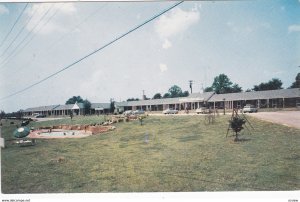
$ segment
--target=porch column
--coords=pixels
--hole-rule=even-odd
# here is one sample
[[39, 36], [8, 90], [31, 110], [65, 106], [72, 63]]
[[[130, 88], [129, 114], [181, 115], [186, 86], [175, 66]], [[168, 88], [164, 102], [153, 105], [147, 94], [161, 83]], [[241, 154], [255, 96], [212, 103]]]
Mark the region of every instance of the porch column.
[[260, 108], [260, 100], [258, 98], [257, 103], [257, 108]]
[[267, 104], [268, 108], [270, 108], [269, 101], [269, 99], [267, 99]]
[[282, 108], [286, 107], [285, 106], [284, 101], [286, 99], [282, 98], [283, 100]]

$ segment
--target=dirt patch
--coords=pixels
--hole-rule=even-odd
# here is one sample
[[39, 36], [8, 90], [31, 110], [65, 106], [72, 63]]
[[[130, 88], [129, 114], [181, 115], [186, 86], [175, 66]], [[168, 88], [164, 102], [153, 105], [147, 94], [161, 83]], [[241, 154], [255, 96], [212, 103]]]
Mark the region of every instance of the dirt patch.
[[113, 130], [117, 127], [113, 126], [106, 126], [98, 125], [94, 126], [86, 125], [57, 125], [59, 126], [45, 127], [40, 127], [39, 129], [31, 131], [28, 137], [31, 138], [50, 138], [48, 139], [55, 138], [80, 138], [92, 135], [103, 133], [108, 131]]

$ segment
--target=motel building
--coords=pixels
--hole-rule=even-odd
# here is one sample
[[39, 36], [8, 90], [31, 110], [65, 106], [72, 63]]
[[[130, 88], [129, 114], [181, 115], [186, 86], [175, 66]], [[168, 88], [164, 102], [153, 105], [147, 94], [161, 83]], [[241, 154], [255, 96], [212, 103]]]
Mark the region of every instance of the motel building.
[[253, 105], [258, 108], [300, 108], [300, 88], [295, 88], [291, 89], [270, 90], [266, 91], [256, 91], [236, 93], [220, 94], [216, 94], [212, 92], [198, 93], [194, 93], [186, 97], [174, 98], [156, 99], [135, 101], [123, 102], [118, 102], [114, 104], [119, 113], [128, 110], [136, 110], [138, 109], [151, 112], [156, 111], [162, 111], [169, 108], [176, 109], [180, 111], [184, 111], [186, 109], [192, 111], [204, 106], [213, 109], [217, 108], [221, 109], [225, 109], [242, 108], [246, 105], [249, 104]]
[[[260, 109], [267, 108], [300, 108], [300, 88], [294, 88], [292, 89], [286, 89], [262, 91], [256, 91], [236, 93], [220, 94], [216, 94], [212, 92], [198, 93], [194, 93], [186, 97], [156, 99], [122, 102], [115, 102], [115, 112], [121, 113], [127, 110], [143, 110], [149, 112], [160, 112], [166, 109], [176, 109], [183, 113], [185, 109], [192, 112], [198, 108], [205, 106], [214, 109], [224, 109], [243, 108], [245, 105], [250, 104]], [[23, 116], [31, 116], [38, 113], [48, 116], [69, 116], [71, 112], [75, 115], [84, 115], [84, 110], [83, 103], [74, 103], [76, 104], [62, 105], [53, 105], [30, 108], [23, 111]], [[90, 114], [95, 115], [110, 113], [110, 103], [92, 103], [89, 115]]]
[[[30, 108], [29, 108], [23, 111], [23, 116], [32, 116], [36, 114], [39, 114], [49, 116], [70, 116], [71, 112], [75, 115], [84, 115], [84, 107], [83, 103], [74, 103], [76, 104], [58, 105], [53, 105]], [[110, 103], [92, 103], [91, 105], [90, 114], [98, 114], [109, 113], [110, 109]]]

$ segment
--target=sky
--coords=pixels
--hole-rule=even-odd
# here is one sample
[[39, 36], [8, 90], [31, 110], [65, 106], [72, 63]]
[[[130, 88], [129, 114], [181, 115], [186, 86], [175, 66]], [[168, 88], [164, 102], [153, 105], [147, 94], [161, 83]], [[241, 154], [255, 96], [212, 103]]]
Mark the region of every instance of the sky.
[[[108, 103], [112, 97], [116, 101], [124, 101], [132, 97], [142, 99], [143, 89], [147, 97], [152, 98], [155, 93], [165, 94], [172, 85], [179, 85], [183, 91], [189, 90], [189, 80], [194, 80], [193, 92], [201, 92], [202, 89], [211, 85], [215, 76], [225, 73], [233, 83], [237, 83], [244, 90], [250, 89], [262, 82], [267, 82], [273, 78], [279, 78], [283, 83], [284, 88], [289, 87], [295, 80], [296, 75], [300, 70], [300, 0], [276, 0], [272, 1], [262, 0], [260, 1], [186, 1], [154, 20], [148, 23], [107, 47], [51, 78], [25, 91], [10, 97], [6, 97], [31, 85], [62, 69], [118, 37], [175, 4], [175, 1], [159, 2], [93, 2], [49, 3], [29, 3], [23, 13], [22, 12], [27, 3], [0, 3], [0, 110], [10, 112], [33, 107], [65, 103], [69, 98], [75, 95], [96, 103], [103, 102]], [[13, 27], [19, 15], [21, 17]]]

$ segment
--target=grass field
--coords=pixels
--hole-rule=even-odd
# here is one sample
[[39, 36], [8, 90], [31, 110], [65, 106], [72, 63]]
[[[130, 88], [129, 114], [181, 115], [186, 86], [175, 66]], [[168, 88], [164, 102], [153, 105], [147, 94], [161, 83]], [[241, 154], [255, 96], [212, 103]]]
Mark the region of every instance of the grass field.
[[[300, 174], [299, 170], [300, 160], [300, 130], [262, 121], [249, 117], [248, 118], [255, 129], [250, 132], [245, 129], [242, 137], [243, 141], [233, 142], [234, 137], [225, 138], [230, 116], [219, 116], [213, 125], [204, 125], [204, 116], [150, 116], [144, 120], [144, 125], [140, 125], [138, 121], [116, 124], [116, 130], [101, 134], [79, 139], [45, 139], [37, 140], [36, 146], [24, 147], [19, 147], [13, 143], [13, 137], [12, 132], [16, 127], [4, 122], [2, 129], [2, 135], [6, 140], [6, 148], [2, 150], [1, 155], [2, 193], [84, 193], [115, 192], [175, 192], [182, 191], [186, 192], [195, 191], [263, 191], [300, 190]], [[72, 123], [95, 123], [103, 121], [103, 117], [76, 117]], [[30, 126], [47, 126], [65, 123], [71, 123], [70, 119], [35, 123]], [[63, 159], [60, 163], [57, 159]]]

